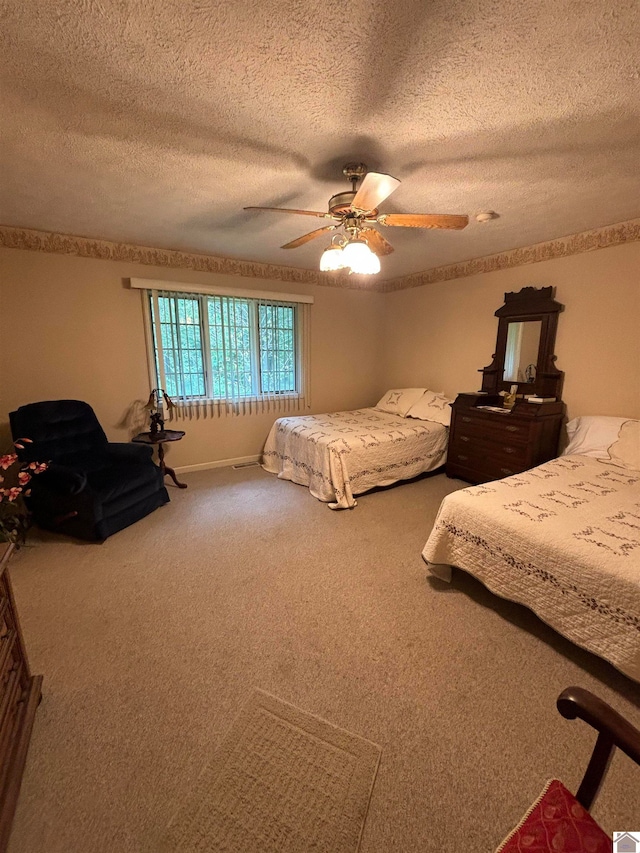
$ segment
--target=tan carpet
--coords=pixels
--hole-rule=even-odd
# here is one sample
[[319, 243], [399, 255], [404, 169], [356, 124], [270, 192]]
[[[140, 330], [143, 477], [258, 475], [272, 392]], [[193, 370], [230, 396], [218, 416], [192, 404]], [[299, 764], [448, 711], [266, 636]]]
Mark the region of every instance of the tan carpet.
[[[561, 689], [575, 683], [596, 691], [640, 725], [640, 689], [608, 665], [562, 639], [523, 608], [498, 599], [461, 572], [450, 586], [428, 579], [420, 555], [443, 495], [463, 484], [439, 475], [361, 497], [355, 510], [336, 513], [311, 497], [308, 491], [255, 468], [206, 471], [185, 475], [188, 490], [170, 487], [171, 503], [98, 546], [46, 535], [19, 554], [11, 573], [33, 671], [44, 674], [44, 699], [38, 711], [9, 853], [140, 853], [179, 809], [204, 762], [221, 743], [254, 686], [382, 746], [382, 756], [362, 837], [360, 853], [439, 853], [456, 850], [491, 851], [515, 824], [549, 777], [557, 776], [574, 790], [595, 738], [583, 722], [562, 720], [554, 706]], [[640, 771], [624, 755], [617, 755], [594, 812], [607, 831], [633, 829], [640, 816]]]
[[256, 851], [263, 853], [355, 853], [358, 849], [380, 756], [380, 748], [372, 743], [305, 712], [262, 691], [256, 689], [214, 756], [208, 760], [188, 800], [171, 823], [166, 837], [158, 849], [168, 853], [198, 851], [237, 853]]

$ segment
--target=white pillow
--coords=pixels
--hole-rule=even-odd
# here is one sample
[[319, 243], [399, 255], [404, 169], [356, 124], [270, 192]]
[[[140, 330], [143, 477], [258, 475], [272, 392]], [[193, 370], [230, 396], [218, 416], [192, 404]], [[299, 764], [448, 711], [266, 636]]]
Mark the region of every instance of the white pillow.
[[610, 464], [635, 470], [640, 470], [640, 420], [628, 420], [621, 426], [617, 441], [610, 446], [609, 450]]
[[569, 442], [561, 455], [579, 454], [598, 459], [610, 460], [608, 449], [617, 439], [621, 426], [629, 419], [616, 417], [602, 416], [582, 416], [572, 420], [567, 424], [566, 429]]
[[452, 400], [441, 394], [435, 392], [427, 391], [408, 411], [406, 417], [415, 418], [439, 423], [445, 426], [449, 426], [451, 418], [451, 406]]
[[425, 388], [407, 388], [403, 389], [391, 389], [385, 393], [375, 407], [379, 410], [404, 417], [412, 406], [422, 397], [426, 390]]

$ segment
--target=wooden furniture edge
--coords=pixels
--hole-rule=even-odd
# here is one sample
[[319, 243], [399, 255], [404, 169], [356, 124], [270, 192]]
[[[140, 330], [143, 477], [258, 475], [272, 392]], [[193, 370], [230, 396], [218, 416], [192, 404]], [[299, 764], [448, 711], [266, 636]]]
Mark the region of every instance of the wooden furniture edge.
[[21, 786], [22, 778], [37, 708], [41, 699], [43, 676], [30, 676], [28, 691], [22, 701], [23, 707], [15, 724], [16, 730], [20, 732], [19, 736], [13, 747], [6, 772], [6, 781], [0, 805], [0, 853], [5, 853], [8, 844]]
[[9, 561], [15, 549], [14, 543], [2, 542], [0, 546], [0, 575], [5, 581], [8, 605], [15, 628], [16, 634], [15, 641], [21, 663], [19, 670], [27, 680], [17, 703], [20, 707], [12, 724], [9, 737], [13, 741], [8, 749], [0, 775], [0, 853], [5, 853], [9, 840], [13, 819], [17, 805], [30, 740], [37, 708], [41, 699], [43, 676], [32, 676], [30, 669], [9, 571]]
[[640, 731], [604, 701], [586, 689], [574, 686], [565, 689], [559, 696], [556, 703], [558, 710], [562, 716], [569, 720], [579, 718], [595, 729], [598, 735], [588, 766], [575, 798], [589, 811], [606, 774], [616, 746], [636, 763], [640, 765]]

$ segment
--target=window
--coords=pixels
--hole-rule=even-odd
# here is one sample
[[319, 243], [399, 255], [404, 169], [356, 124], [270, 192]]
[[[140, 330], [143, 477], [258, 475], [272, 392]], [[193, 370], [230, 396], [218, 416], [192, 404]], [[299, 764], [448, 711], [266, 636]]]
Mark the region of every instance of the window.
[[[287, 298], [283, 295], [229, 295], [225, 293], [194, 292], [149, 288], [149, 284], [160, 284], [146, 281], [145, 303], [150, 333], [150, 365], [154, 387], [163, 387], [169, 396], [182, 403], [267, 401], [308, 399], [308, 323], [309, 297]], [[144, 280], [132, 280], [132, 286], [141, 287]]]

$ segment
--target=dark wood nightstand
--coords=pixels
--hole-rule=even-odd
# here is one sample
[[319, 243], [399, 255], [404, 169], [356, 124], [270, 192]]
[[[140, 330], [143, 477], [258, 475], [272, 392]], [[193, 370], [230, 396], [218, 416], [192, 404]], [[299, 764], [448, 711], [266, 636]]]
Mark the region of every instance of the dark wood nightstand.
[[[453, 404], [446, 467], [446, 474], [476, 484], [516, 474], [556, 457], [565, 408], [562, 402], [535, 404], [518, 399], [512, 410], [502, 409], [502, 396], [464, 393], [458, 396]], [[492, 411], [486, 406], [500, 408], [500, 411]]]
[[143, 432], [135, 436], [132, 440], [135, 443], [143, 443], [158, 446], [158, 457], [159, 465], [165, 476], [170, 476], [173, 481], [180, 489], [187, 489], [187, 484], [178, 481], [174, 469], [166, 465], [164, 461], [164, 443], [169, 442], [178, 441], [185, 435], [185, 431], [171, 430], [163, 430], [155, 433], [147, 432]]

